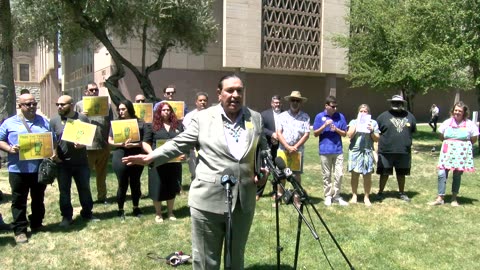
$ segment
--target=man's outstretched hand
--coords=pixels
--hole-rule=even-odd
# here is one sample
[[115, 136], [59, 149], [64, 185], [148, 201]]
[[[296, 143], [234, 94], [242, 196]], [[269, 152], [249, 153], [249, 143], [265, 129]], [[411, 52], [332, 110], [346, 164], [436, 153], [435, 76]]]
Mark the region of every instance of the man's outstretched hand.
[[149, 164], [153, 161], [153, 157], [149, 154], [137, 154], [139, 155], [135, 155], [124, 157], [122, 158], [122, 162], [127, 165], [129, 166], [134, 165], [141, 165], [145, 166]]

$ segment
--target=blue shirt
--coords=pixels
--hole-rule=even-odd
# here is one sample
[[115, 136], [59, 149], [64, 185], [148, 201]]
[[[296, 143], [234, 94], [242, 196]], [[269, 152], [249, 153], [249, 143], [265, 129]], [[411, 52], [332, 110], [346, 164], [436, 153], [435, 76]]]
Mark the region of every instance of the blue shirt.
[[[319, 136], [319, 155], [336, 154], [343, 154], [342, 141], [341, 137], [336, 131], [331, 131], [328, 125]], [[338, 129], [345, 131], [347, 130], [347, 123], [345, 118], [343, 114], [336, 112], [331, 116], [328, 115], [326, 111], [324, 111], [316, 115], [314, 122], [313, 130], [319, 129], [328, 119], [332, 119], [334, 125]]]
[[[17, 115], [15, 115], [7, 119], [6, 119], [0, 127], [0, 140], [7, 142], [11, 146], [18, 145], [18, 134], [25, 134], [29, 132], [24, 125], [22, 119]], [[34, 173], [38, 172], [38, 167], [41, 161], [42, 160], [19, 160], [19, 153], [12, 154], [8, 152], [8, 171], [15, 173]], [[49, 123], [47, 119], [39, 115], [35, 115], [35, 118], [31, 121], [25, 118], [26, 123], [30, 128], [33, 133], [42, 133], [49, 132], [50, 128]], [[52, 136], [56, 136], [53, 133]]]

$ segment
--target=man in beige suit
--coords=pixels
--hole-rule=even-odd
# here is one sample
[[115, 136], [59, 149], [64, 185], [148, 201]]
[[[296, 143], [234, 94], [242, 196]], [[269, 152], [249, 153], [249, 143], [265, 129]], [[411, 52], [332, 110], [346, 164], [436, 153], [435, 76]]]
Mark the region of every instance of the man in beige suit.
[[122, 158], [125, 164], [148, 164], [152, 162], [157, 166], [185, 152], [198, 144], [198, 163], [196, 169], [196, 176], [191, 185], [189, 195], [189, 202], [192, 224], [193, 270], [203, 269], [210, 270], [220, 268], [223, 242], [226, 233], [225, 228], [226, 197], [224, 188], [221, 183], [221, 178], [225, 169], [230, 168], [238, 180], [237, 184], [232, 187], [233, 234], [232, 243], [232, 269], [244, 269], [245, 247], [253, 218], [256, 202], [255, 198], [257, 185], [264, 184], [267, 178], [267, 173], [259, 180], [254, 173], [255, 154], [258, 146], [262, 150], [268, 150], [266, 139], [263, 133], [263, 126], [260, 114], [242, 105], [244, 87], [241, 79], [234, 75], [228, 75], [220, 79], [217, 91], [220, 104], [201, 111], [194, 115], [187, 130], [148, 155], [139, 155]]

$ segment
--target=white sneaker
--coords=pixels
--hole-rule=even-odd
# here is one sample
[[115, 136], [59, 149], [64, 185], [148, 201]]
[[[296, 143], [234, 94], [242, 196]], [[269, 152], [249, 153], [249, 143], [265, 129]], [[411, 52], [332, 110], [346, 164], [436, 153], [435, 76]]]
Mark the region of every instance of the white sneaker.
[[335, 202], [336, 202], [341, 206], [347, 206], [349, 205], [348, 202], [344, 201], [341, 197], [337, 198], [336, 197]]
[[324, 205], [325, 204], [327, 206], [331, 206], [332, 202], [332, 198], [329, 196], [325, 197]]

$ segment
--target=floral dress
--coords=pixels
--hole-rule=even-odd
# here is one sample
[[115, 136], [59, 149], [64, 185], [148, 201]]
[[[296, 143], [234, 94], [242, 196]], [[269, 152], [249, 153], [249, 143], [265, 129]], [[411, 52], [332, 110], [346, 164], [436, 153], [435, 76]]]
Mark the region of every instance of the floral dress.
[[[354, 136], [351, 140], [349, 148], [348, 171], [351, 172], [355, 172], [364, 175], [373, 172], [375, 163], [374, 155], [373, 140], [371, 137], [370, 133], [356, 132]], [[372, 127], [374, 133], [380, 133], [377, 122], [375, 120], [371, 120]], [[356, 119], [351, 120], [348, 126], [356, 126]]]
[[474, 170], [473, 156], [472, 149], [472, 144], [470, 138], [479, 134], [478, 129], [474, 123], [469, 120], [463, 121], [459, 124], [457, 124], [453, 117], [443, 122], [439, 130], [443, 135], [444, 137], [437, 167], [444, 170], [453, 170], [470, 172]]

